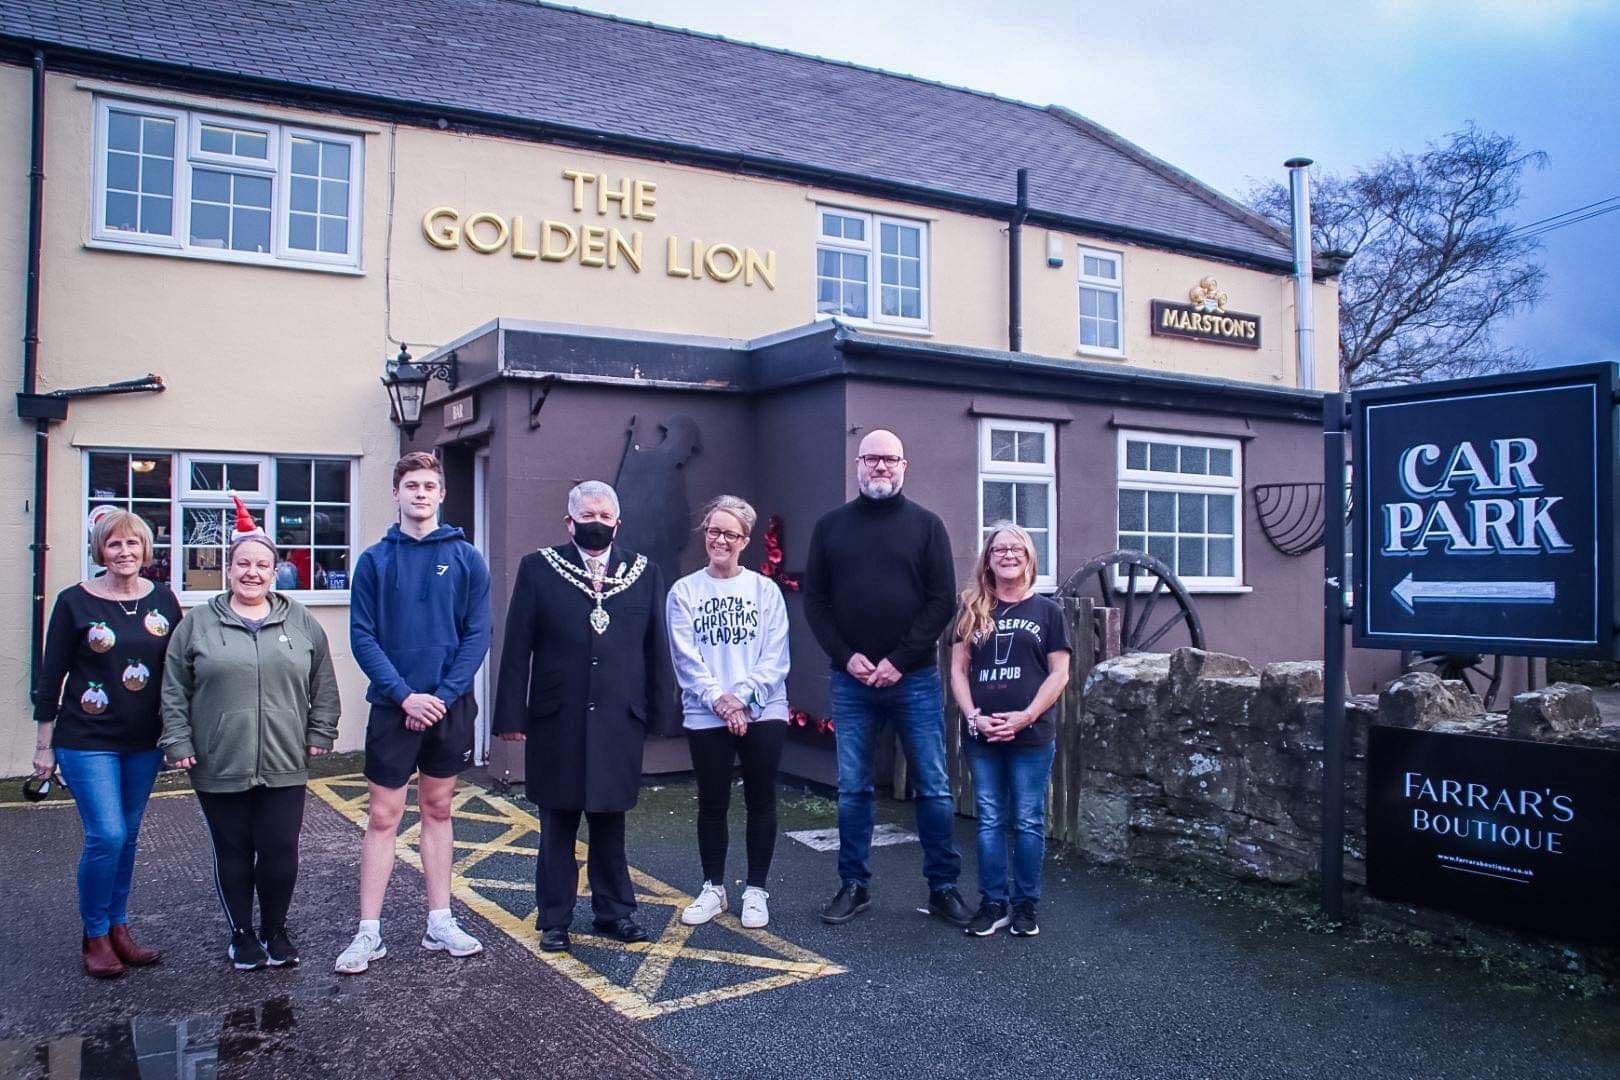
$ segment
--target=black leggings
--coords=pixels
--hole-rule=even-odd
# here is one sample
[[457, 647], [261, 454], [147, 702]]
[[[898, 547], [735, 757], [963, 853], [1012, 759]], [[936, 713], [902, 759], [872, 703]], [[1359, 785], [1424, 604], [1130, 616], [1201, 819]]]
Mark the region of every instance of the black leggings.
[[260, 928], [267, 932], [284, 927], [298, 871], [298, 843], [305, 801], [304, 785], [286, 787], [256, 787], [246, 792], [224, 794], [197, 792], [214, 844], [216, 888], [233, 930], [252, 930], [253, 893], [259, 894]]
[[783, 721], [757, 721], [749, 725], [745, 735], [735, 736], [725, 727], [687, 732], [698, 789], [698, 811], [697, 824], [701, 865], [707, 882], [724, 885], [728, 835], [727, 819], [735, 761], [740, 760], [747, 813], [746, 840], [748, 870], [747, 885], [764, 888], [777, 839], [776, 784], [787, 726]]

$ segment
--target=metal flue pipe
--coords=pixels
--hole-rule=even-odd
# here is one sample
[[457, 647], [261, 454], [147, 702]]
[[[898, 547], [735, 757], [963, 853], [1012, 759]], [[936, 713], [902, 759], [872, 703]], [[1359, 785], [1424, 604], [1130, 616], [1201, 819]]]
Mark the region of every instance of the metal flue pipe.
[[1312, 264], [1311, 217], [1309, 195], [1309, 169], [1313, 160], [1303, 157], [1294, 157], [1284, 163], [1288, 170], [1292, 205], [1291, 222], [1295, 286], [1296, 346], [1297, 386], [1302, 389], [1314, 389], [1314, 309], [1312, 291]]

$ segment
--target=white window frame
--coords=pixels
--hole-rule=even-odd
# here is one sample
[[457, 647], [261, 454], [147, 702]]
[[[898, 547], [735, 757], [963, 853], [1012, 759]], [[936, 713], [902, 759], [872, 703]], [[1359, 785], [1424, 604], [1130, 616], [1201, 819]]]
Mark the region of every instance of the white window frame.
[[[984, 493], [986, 482], [1045, 483], [1047, 490], [1047, 547], [1049, 564], [1048, 573], [1037, 573], [1033, 587], [1039, 590], [1055, 590], [1058, 558], [1057, 479], [1056, 425], [1052, 423], [986, 417], [980, 418], [976, 522], [977, 549], [982, 549], [985, 540]], [[993, 431], [1034, 432], [1045, 435], [1046, 461], [1038, 463], [993, 461], [991, 457], [992, 435]]]
[[[90, 463], [92, 453], [161, 456], [171, 458], [170, 520], [169, 524], [171, 573], [168, 584], [184, 607], [206, 603], [218, 593], [210, 590], [184, 590], [184, 506], [233, 508], [232, 493], [240, 496], [267, 532], [274, 534], [278, 502], [274, 472], [277, 458], [308, 458], [347, 461], [349, 470], [349, 519], [348, 570], [350, 586], [358, 556], [364, 549], [358, 538], [362, 535], [361, 503], [358, 497], [359, 458], [348, 455], [290, 451], [264, 455], [118, 446], [82, 446], [80, 507], [90, 506]], [[194, 460], [208, 462], [260, 463], [262, 491], [254, 492], [193, 492], [190, 488], [190, 463]], [[282, 594], [309, 606], [341, 606], [350, 604], [350, 590], [346, 589], [283, 589]], [[81, 546], [81, 574], [85, 579], [99, 572], [85, 542]]]
[[[930, 221], [822, 204], [816, 206], [816, 227], [815, 248], [865, 254], [868, 266], [868, 317], [862, 318], [842, 314], [816, 311], [815, 316], [820, 319], [834, 318], [852, 325], [927, 333], [931, 326]], [[882, 265], [881, 230], [885, 224], [914, 229], [918, 231], [919, 289], [919, 317], [885, 316], [881, 310], [882, 286]], [[823, 235], [823, 223], [827, 215], [862, 219], [865, 223], [865, 242], [841, 238]], [[813, 278], [819, 281], [819, 265]]]
[[[95, 138], [92, 146], [94, 187], [89, 235], [91, 247], [263, 266], [362, 274], [362, 194], [364, 186], [364, 139], [361, 135], [206, 111], [177, 109], [138, 100], [99, 95], [95, 101]], [[109, 115], [113, 110], [163, 118], [176, 122], [171, 232], [166, 236], [111, 230], [105, 224]], [[347, 251], [340, 255], [290, 247], [291, 144], [296, 137], [348, 145], [350, 157]], [[192, 173], [197, 166], [265, 176], [271, 180], [270, 251], [262, 253], [191, 245]], [[267, 133], [267, 161], [200, 150], [200, 130], [205, 123]]]
[[[1121, 429], [1117, 432], [1116, 505], [1113, 526], [1116, 546], [1119, 542], [1118, 493], [1126, 490], [1180, 492], [1196, 494], [1224, 494], [1233, 496], [1233, 573], [1228, 576], [1198, 575], [1179, 578], [1188, 591], [1196, 593], [1251, 592], [1244, 582], [1243, 445], [1236, 439], [1134, 429]], [[1137, 441], [1228, 450], [1232, 453], [1233, 475], [1229, 477], [1180, 473], [1155, 472], [1148, 469], [1130, 469], [1127, 463], [1127, 443]], [[1157, 583], [1157, 578], [1147, 575], [1138, 577], [1137, 591], [1148, 591]], [[1116, 572], [1116, 587], [1124, 587], [1126, 577]]]
[[[1124, 260], [1123, 252], [1079, 245], [1077, 262], [1076, 317], [1077, 349], [1081, 354], [1114, 357], [1123, 357], [1125, 353], [1125, 312], [1123, 266]], [[1112, 293], [1115, 297], [1118, 317], [1119, 347], [1111, 348], [1084, 344], [1081, 326], [1080, 295], [1083, 288]], [[1085, 259], [1088, 257], [1110, 261], [1115, 267], [1115, 277], [1110, 279], [1085, 274]]]

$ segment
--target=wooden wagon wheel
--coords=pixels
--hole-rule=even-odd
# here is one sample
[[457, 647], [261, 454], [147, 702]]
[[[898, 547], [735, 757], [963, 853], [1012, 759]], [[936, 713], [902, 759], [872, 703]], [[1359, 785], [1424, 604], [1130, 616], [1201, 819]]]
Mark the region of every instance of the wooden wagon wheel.
[[[1148, 651], [1178, 624], [1185, 624], [1192, 646], [1201, 649], [1205, 647], [1202, 625], [1189, 594], [1171, 569], [1159, 560], [1145, 553], [1131, 550], [1119, 550], [1094, 558], [1070, 576], [1060, 590], [1063, 595], [1080, 596], [1095, 579], [1102, 606], [1121, 609], [1121, 649], [1126, 653]], [[1138, 583], [1153, 579], [1152, 588], [1142, 593], [1137, 592]], [[1158, 608], [1161, 597], [1169, 596], [1173, 608]], [[1166, 618], [1154, 622], [1155, 610]]]
[[1429, 671], [1444, 679], [1460, 679], [1472, 691], [1479, 695], [1486, 709], [1491, 711], [1501, 689], [1505, 664], [1503, 655], [1485, 656], [1475, 653], [1433, 653], [1402, 650], [1401, 655], [1401, 672]]

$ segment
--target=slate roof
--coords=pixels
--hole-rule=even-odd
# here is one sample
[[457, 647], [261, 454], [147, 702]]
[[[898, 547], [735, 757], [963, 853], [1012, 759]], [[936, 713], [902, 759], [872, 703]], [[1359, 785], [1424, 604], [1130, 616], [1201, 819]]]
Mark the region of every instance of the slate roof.
[[741, 170], [794, 176], [812, 171], [847, 177], [855, 188], [927, 189], [970, 202], [1011, 206], [1017, 167], [1029, 167], [1033, 220], [1097, 226], [1100, 230], [1282, 268], [1291, 258], [1286, 239], [1223, 196], [1075, 114], [857, 66], [525, 0], [0, 0], [0, 41], [72, 54], [79, 64], [106, 60], [173, 77], [260, 80], [331, 99], [443, 111], [452, 116], [555, 126], [643, 143], [666, 143], [732, 159]]

